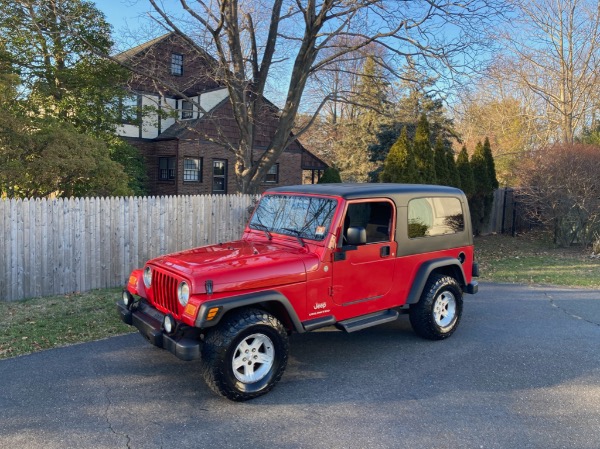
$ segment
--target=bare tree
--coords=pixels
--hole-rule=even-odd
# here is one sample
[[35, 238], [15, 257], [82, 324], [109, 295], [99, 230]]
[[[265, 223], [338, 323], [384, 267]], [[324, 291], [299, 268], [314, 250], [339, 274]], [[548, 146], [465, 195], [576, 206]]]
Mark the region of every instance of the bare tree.
[[[176, 14], [163, 3], [156, 0], [150, 0], [154, 20], [164, 28], [177, 34], [199, 53], [207, 52], [217, 60], [216, 82], [228, 89], [229, 99], [239, 131], [239, 141], [223, 142], [235, 156], [235, 170], [240, 190], [244, 192], [254, 192], [271, 166], [290, 143], [303, 134], [313, 120], [308, 120], [305, 127], [291, 134], [307, 86], [320, 75], [339, 70], [342, 63], [352, 61], [360, 51], [368, 46], [380, 48], [380, 63], [393, 72], [409, 56], [421, 66], [441, 72], [449, 70], [457, 73], [468, 65], [464, 62], [482, 47], [485, 30], [506, 5], [501, 0], [467, 0], [460, 2], [449, 0], [417, 0], [411, 1], [373, 0], [199, 0], [192, 2], [180, 0], [181, 11]], [[259, 118], [265, 106], [265, 91], [278, 69], [277, 78], [283, 100], [279, 102], [278, 125], [270, 144], [255, 164], [251, 157]], [[325, 105], [340, 99], [334, 88], [324, 93], [310, 112], [314, 120]], [[341, 70], [352, 70], [353, 64], [345, 64]]]
[[555, 131], [554, 140], [572, 143], [578, 130], [587, 125], [597, 104], [600, 78], [600, 5], [597, 1], [587, 0], [515, 0], [514, 4], [518, 14], [514, 29], [504, 36], [509, 44], [509, 56], [505, 64], [504, 76], [522, 89], [534, 94], [538, 101], [537, 110], [546, 120], [547, 128]]

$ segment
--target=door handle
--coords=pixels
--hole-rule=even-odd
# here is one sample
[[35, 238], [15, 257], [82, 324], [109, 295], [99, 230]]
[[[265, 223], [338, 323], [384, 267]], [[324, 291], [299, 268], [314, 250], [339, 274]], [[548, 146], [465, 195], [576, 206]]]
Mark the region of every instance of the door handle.
[[388, 257], [390, 254], [390, 246], [382, 246], [380, 250], [380, 256], [383, 257]]

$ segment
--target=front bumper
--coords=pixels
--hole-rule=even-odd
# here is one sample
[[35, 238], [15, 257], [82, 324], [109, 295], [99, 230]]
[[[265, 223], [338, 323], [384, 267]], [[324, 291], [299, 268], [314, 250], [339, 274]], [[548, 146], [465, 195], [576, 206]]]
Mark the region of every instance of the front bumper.
[[148, 304], [142, 301], [137, 303], [131, 310], [126, 307], [123, 301], [118, 301], [117, 307], [122, 321], [126, 324], [136, 327], [139, 331], [149, 342], [158, 347], [169, 351], [182, 360], [189, 361], [200, 358], [200, 351], [201, 343], [197, 333], [192, 328], [188, 328], [187, 333], [184, 329], [180, 329], [172, 335], [165, 333], [163, 329], [163, 324], [164, 315]]

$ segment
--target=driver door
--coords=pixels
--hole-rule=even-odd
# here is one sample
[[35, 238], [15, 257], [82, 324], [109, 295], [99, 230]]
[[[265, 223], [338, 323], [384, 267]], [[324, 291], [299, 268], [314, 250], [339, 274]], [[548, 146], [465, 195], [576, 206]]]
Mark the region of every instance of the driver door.
[[[382, 299], [390, 290], [393, 282], [397, 245], [393, 238], [394, 229], [395, 206], [391, 201], [382, 199], [375, 200], [350, 202], [347, 207], [344, 221], [343, 234], [335, 254], [333, 263], [332, 286], [333, 300], [338, 305], [353, 308], [358, 307], [373, 310], [383, 308]], [[358, 231], [367, 235], [363, 243], [349, 244], [347, 237], [350, 227], [352, 232]]]

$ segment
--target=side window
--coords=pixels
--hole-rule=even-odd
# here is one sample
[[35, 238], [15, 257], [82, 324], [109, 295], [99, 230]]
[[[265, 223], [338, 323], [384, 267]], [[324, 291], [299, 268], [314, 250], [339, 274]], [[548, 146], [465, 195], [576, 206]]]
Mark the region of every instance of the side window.
[[343, 232], [345, 236], [349, 227], [363, 227], [366, 231], [366, 243], [387, 242], [391, 240], [390, 236], [392, 223], [393, 208], [391, 203], [386, 201], [378, 201], [374, 202], [370, 202], [352, 203], [348, 205], [346, 216], [344, 222], [344, 227]]
[[464, 231], [464, 218], [461, 204], [459, 198], [433, 197], [428, 198], [420, 198], [412, 200], [408, 203], [408, 234], [409, 238], [416, 238], [452, 234]]
[[175, 179], [175, 173], [176, 157], [159, 157], [159, 180], [163, 181], [167, 180], [171, 180]]

